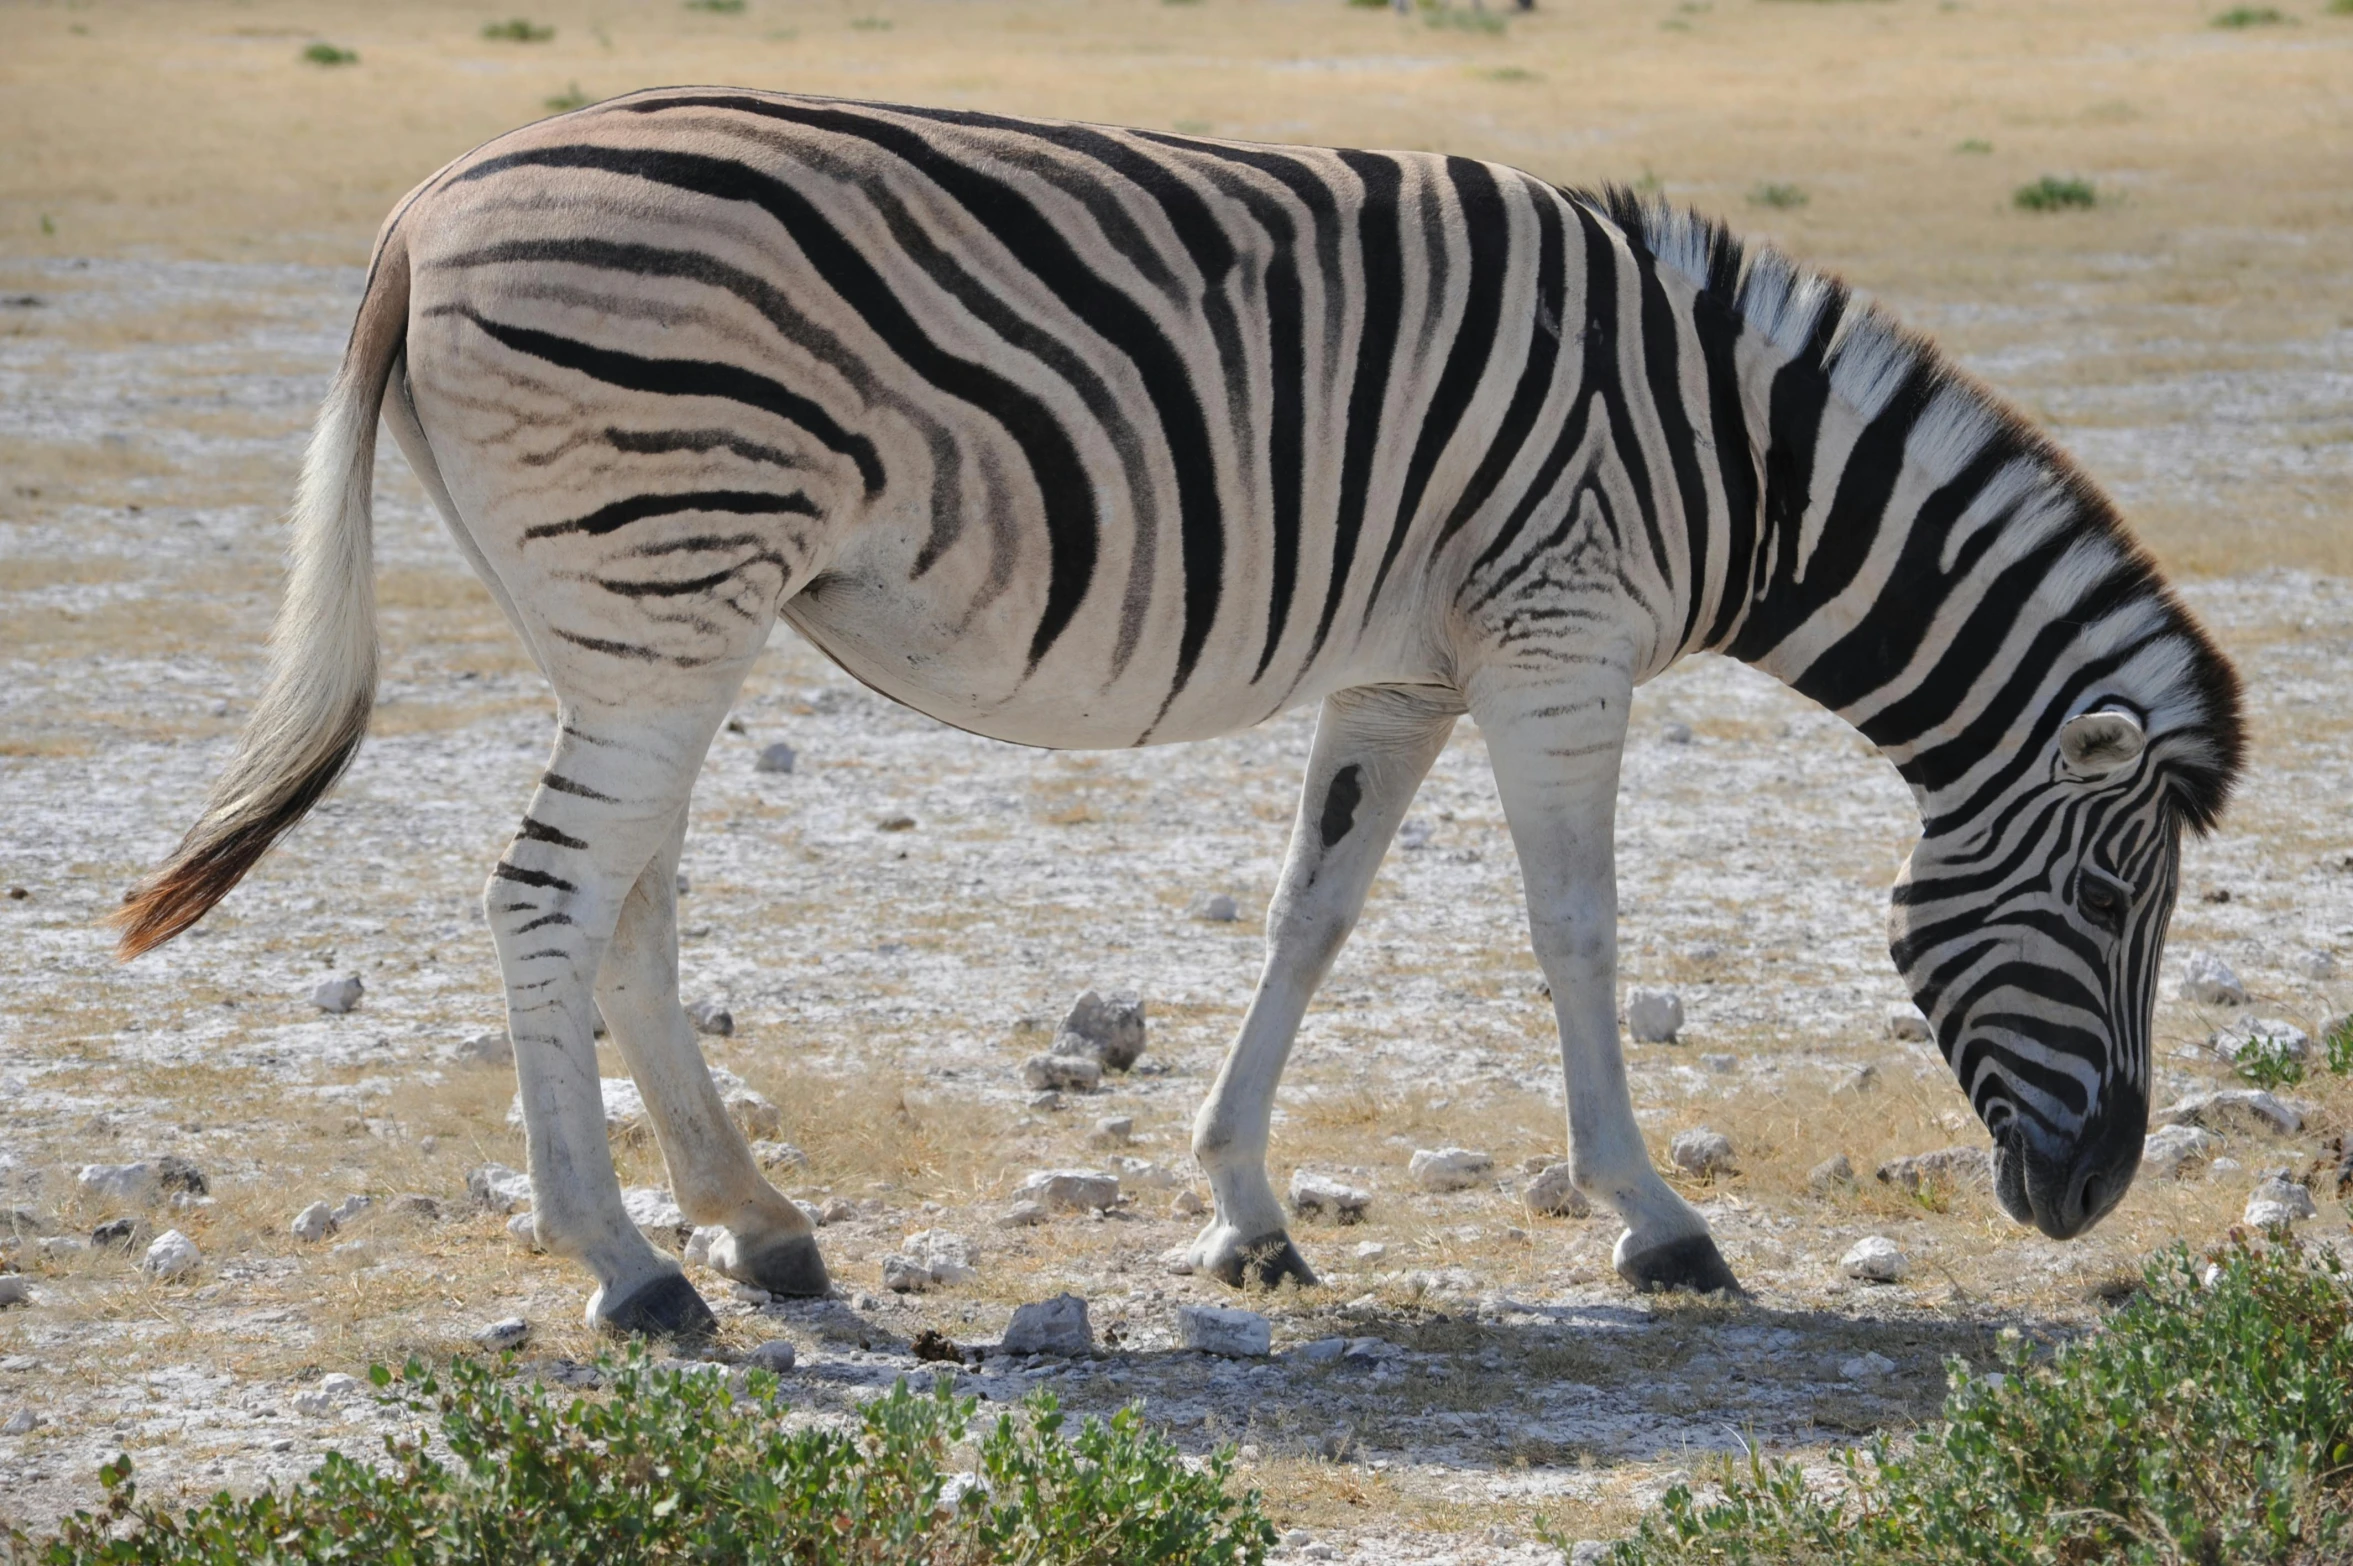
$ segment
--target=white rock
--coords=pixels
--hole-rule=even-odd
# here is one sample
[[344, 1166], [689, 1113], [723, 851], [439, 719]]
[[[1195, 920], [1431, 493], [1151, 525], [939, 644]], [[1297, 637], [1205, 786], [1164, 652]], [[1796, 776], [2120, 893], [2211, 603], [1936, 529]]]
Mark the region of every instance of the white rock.
[[921, 1259], [899, 1253], [884, 1255], [881, 1262], [881, 1280], [884, 1288], [895, 1293], [917, 1293], [927, 1291], [931, 1285], [931, 1271]]
[[843, 1198], [836, 1197], [826, 1203], [822, 1209], [821, 1220], [823, 1224], [830, 1225], [853, 1221], [861, 1215], [856, 1205]]
[[375, 1205], [372, 1197], [359, 1194], [348, 1194], [333, 1210], [330, 1216], [338, 1228], [348, 1225]]
[[731, 1010], [716, 1000], [707, 999], [684, 1007], [695, 1033], [706, 1036], [731, 1037], [736, 1029]]
[[2251, 1195], [2242, 1219], [2248, 1226], [2266, 1228], [2317, 1217], [2317, 1209], [2306, 1186], [2275, 1177], [2260, 1183]]
[[531, 1329], [527, 1321], [520, 1317], [508, 1317], [489, 1323], [473, 1334], [473, 1341], [485, 1349], [495, 1352], [520, 1346], [529, 1336]]
[[1121, 1181], [1122, 1189], [1151, 1191], [1172, 1190], [1182, 1183], [1178, 1175], [1147, 1160], [1131, 1156], [1118, 1156], [1111, 1160], [1113, 1170]]
[[0, 1422], [0, 1434], [13, 1436], [28, 1434], [45, 1422], [42, 1417], [29, 1408], [20, 1408], [4, 1422]]
[[1669, 721], [1662, 726], [1661, 737], [1665, 743], [1677, 745], [1690, 745], [1693, 741], [1693, 731], [1689, 724], [1679, 721]]
[[30, 1299], [29, 1279], [22, 1273], [0, 1274], [0, 1308], [29, 1304]]
[[1177, 1217], [1198, 1217], [1209, 1211], [1208, 1206], [1195, 1190], [1188, 1188], [1179, 1190], [1170, 1202], [1170, 1214]]
[[773, 1298], [768, 1290], [746, 1282], [732, 1281], [727, 1284], [727, 1293], [738, 1302], [757, 1308], [769, 1304]]
[[1716, 1074], [1732, 1074], [1738, 1069], [1738, 1057], [1728, 1053], [1707, 1053], [1699, 1056], [1699, 1063], [1703, 1069]]
[[1728, 1136], [1703, 1128], [1678, 1133], [1670, 1143], [1670, 1158], [1676, 1166], [1694, 1175], [1709, 1176], [1734, 1172], [1735, 1166], [1734, 1150]]
[[2152, 1118], [2161, 1125], [2199, 1125], [2217, 1131], [2227, 1131], [2234, 1124], [2252, 1124], [2261, 1129], [2291, 1135], [2302, 1129], [2303, 1115], [2268, 1092], [2254, 1089], [2224, 1089], [2190, 1095], [2172, 1105], [2156, 1111]]
[[1664, 989], [1636, 987], [1628, 990], [1625, 1005], [1626, 1024], [1629, 1034], [1636, 1042], [1655, 1043], [1674, 1043], [1684, 1023], [1684, 1009], [1678, 993]]
[[1404, 821], [1397, 832], [1395, 841], [1401, 850], [1409, 852], [1419, 852], [1427, 847], [1436, 834], [1435, 824], [1425, 818], [1414, 817]]
[[2212, 1160], [2207, 1169], [2207, 1178], [2209, 1183], [2220, 1183], [2243, 1169], [2243, 1165], [2238, 1161], [2225, 1155]]
[[1146, 1007], [1138, 993], [1118, 990], [1106, 997], [1091, 989], [1078, 996], [1058, 1028], [1051, 1049], [1055, 1055], [1089, 1057], [1108, 1070], [1125, 1071], [1132, 1068], [1147, 1047]]
[[515, 1213], [508, 1221], [506, 1229], [511, 1240], [535, 1252], [542, 1249], [536, 1233], [535, 1218], [530, 1211]]
[[333, 1234], [338, 1227], [330, 1205], [322, 1199], [306, 1206], [290, 1223], [290, 1230], [298, 1239], [315, 1243]]
[[1023, 1064], [1023, 1080], [1026, 1086], [1037, 1092], [1094, 1092], [1100, 1087], [1103, 1067], [1091, 1055], [1051, 1053], [1032, 1055]]
[[474, 1035], [457, 1047], [458, 1058], [469, 1062], [491, 1066], [511, 1065], [513, 1061], [513, 1047], [511, 1037], [504, 1029]]
[[197, 1246], [180, 1231], [173, 1229], [161, 1234], [150, 1244], [140, 1264], [141, 1270], [160, 1280], [184, 1278], [196, 1272], [202, 1266], [202, 1256]]
[[1314, 1341], [1301, 1347], [1297, 1352], [1299, 1358], [1310, 1364], [1328, 1364], [1337, 1362], [1347, 1350], [1348, 1340], [1339, 1336]]
[[1100, 1171], [1061, 1169], [1037, 1171], [1028, 1176], [1015, 1191], [1016, 1197], [1038, 1201], [1051, 1211], [1107, 1210], [1117, 1204], [1120, 1184], [1116, 1175]]
[[1327, 1217], [1344, 1226], [1363, 1221], [1372, 1198], [1370, 1193], [1349, 1186], [1337, 1180], [1298, 1169], [1292, 1174], [1288, 1195], [1294, 1214], [1303, 1219]]
[[766, 1170], [785, 1168], [805, 1171], [813, 1165], [810, 1157], [796, 1145], [778, 1140], [759, 1140], [751, 1143], [751, 1150], [760, 1167]]
[[1046, 1222], [1049, 1215], [1044, 1205], [1036, 1201], [1025, 1200], [1012, 1203], [997, 1219], [997, 1225], [1002, 1228], [1017, 1228], [1035, 1226]]
[[937, 1229], [921, 1231], [907, 1237], [902, 1252], [883, 1258], [883, 1280], [886, 1288], [899, 1293], [918, 1292], [976, 1281], [979, 1275], [975, 1264], [977, 1253], [969, 1240], [960, 1235]]
[[1368, 1262], [1376, 1262], [1386, 1257], [1389, 1248], [1383, 1242], [1365, 1241], [1357, 1244], [1353, 1253], [1357, 1260]]
[[1264, 1357], [1271, 1348], [1271, 1322], [1259, 1313], [1236, 1308], [1180, 1305], [1176, 1311], [1179, 1342], [1185, 1348], [1228, 1357]]
[[1535, 1176], [1523, 1190], [1523, 1203], [1530, 1212], [1539, 1216], [1579, 1218], [1590, 1216], [1591, 1203], [1574, 1183], [1569, 1162], [1559, 1161], [1550, 1164]]
[[1088, 1138], [1090, 1144], [1101, 1147], [1126, 1146], [1133, 1140], [1133, 1116], [1119, 1115], [1099, 1118]]
[[1897, 1367], [1893, 1360], [1874, 1351], [1868, 1351], [1862, 1355], [1842, 1362], [1840, 1366], [1840, 1375], [1847, 1380], [1876, 1380], [1893, 1372]]
[[2219, 1153], [2223, 1145], [2221, 1138], [2203, 1128], [2189, 1125], [2169, 1125], [2147, 1135], [2144, 1141], [2142, 1172], [2157, 1177], [2177, 1176], [2190, 1162], [2207, 1160]]
[[675, 1200], [666, 1189], [650, 1188], [625, 1188], [622, 1194], [624, 1208], [632, 1223], [657, 1244], [672, 1247], [682, 1246], [694, 1227], [687, 1221]]
[[1831, 1092], [1834, 1097], [1862, 1097], [1876, 1092], [1880, 1086], [1880, 1075], [1875, 1065], [1864, 1063], [1852, 1067], [1833, 1085]]
[[2209, 1045], [2217, 1054], [2234, 1062], [2252, 1047], [2260, 1053], [2302, 1061], [2308, 1055], [2310, 1040], [2304, 1031], [2283, 1020], [2271, 1018], [2241, 1017], [2233, 1019], [2209, 1036]]
[[1887, 1283], [1900, 1282], [1908, 1271], [1908, 1257], [1891, 1239], [1872, 1235], [1857, 1242], [1842, 1258], [1841, 1266], [1846, 1276], [1863, 1281]]
[[330, 1014], [347, 1014], [356, 1008], [364, 992], [363, 980], [356, 974], [347, 974], [314, 986], [309, 995], [311, 1003], [319, 1009]]
[[688, 1265], [708, 1267], [711, 1249], [720, 1240], [728, 1237], [728, 1230], [723, 1226], [699, 1226], [692, 1230], [683, 1248], [683, 1261]]
[[775, 1338], [762, 1343], [745, 1356], [744, 1363], [748, 1366], [781, 1375], [793, 1369], [797, 1359], [797, 1350], [790, 1341]]
[[1932, 1034], [1927, 1018], [1914, 1007], [1902, 1006], [1890, 1010], [1885, 1017], [1885, 1030], [1888, 1037], [1895, 1040], [1911, 1042], [1926, 1042]]
[[793, 774], [797, 761], [797, 756], [793, 747], [787, 743], [777, 742], [763, 747], [756, 755], [755, 772], [767, 774]]
[[2296, 969], [2305, 977], [2316, 980], [2326, 980], [2337, 976], [2340, 964], [2334, 954], [2326, 949], [2313, 949], [2301, 952], [2295, 960]]
[[1187, 909], [1188, 917], [1205, 922], [1229, 923], [1238, 921], [1240, 914], [1238, 901], [1229, 894], [1219, 892], [1203, 894], [1194, 899]]
[[486, 1211], [498, 1214], [508, 1214], [531, 1203], [532, 1195], [528, 1176], [504, 1165], [491, 1163], [476, 1167], [467, 1176], [468, 1193], [475, 1203]]
[[1880, 1166], [1875, 1175], [1879, 1181], [1916, 1195], [1929, 1186], [1952, 1189], [1964, 1186], [1990, 1187], [1992, 1179], [1991, 1150], [1976, 1146], [1957, 1146], [1892, 1160]]
[[1014, 1310], [1002, 1340], [1002, 1352], [1009, 1354], [1047, 1354], [1065, 1356], [1086, 1355], [1093, 1350], [1094, 1342], [1085, 1299], [1066, 1292], [1046, 1300], [1023, 1304]]
[[2248, 995], [2238, 977], [2219, 957], [2204, 951], [2190, 951], [2183, 954], [2181, 991], [2184, 998], [2203, 1005], [2236, 1006], [2244, 1003]]
[[1843, 1151], [1817, 1164], [1808, 1174], [1808, 1187], [1814, 1194], [1825, 1195], [1839, 1189], [1854, 1186], [1855, 1173], [1850, 1159]]
[[1488, 1154], [1458, 1147], [1414, 1151], [1409, 1161], [1409, 1175], [1422, 1190], [1438, 1193], [1467, 1189], [1483, 1184], [1493, 1173], [1493, 1158]]
[[117, 1165], [94, 1164], [84, 1166], [79, 1170], [78, 1183], [84, 1195], [99, 1201], [146, 1204], [160, 1200], [161, 1184], [159, 1172], [153, 1164], [143, 1161]]

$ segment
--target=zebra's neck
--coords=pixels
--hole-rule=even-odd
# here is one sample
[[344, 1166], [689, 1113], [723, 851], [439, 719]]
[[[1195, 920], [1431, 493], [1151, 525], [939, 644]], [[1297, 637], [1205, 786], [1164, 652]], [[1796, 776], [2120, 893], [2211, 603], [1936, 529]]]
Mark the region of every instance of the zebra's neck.
[[1619, 197], [1608, 198], [1615, 221], [1695, 290], [1690, 308], [1699, 340], [1732, 328], [1739, 409], [1758, 484], [1747, 515], [1719, 519], [1730, 545], [1691, 585], [1689, 646], [1707, 645], [1760, 667], [1847, 719], [1882, 749], [1912, 786], [1931, 830], [1977, 818], [2039, 771], [2059, 723], [2100, 705], [2132, 709], [2179, 772], [2187, 816], [2204, 822], [2217, 811], [2238, 751], [2235, 684], [2226, 664], [2094, 484], [2020, 416], [1919, 338], [1840, 285], [1762, 247], [1744, 248], [1711, 223]]

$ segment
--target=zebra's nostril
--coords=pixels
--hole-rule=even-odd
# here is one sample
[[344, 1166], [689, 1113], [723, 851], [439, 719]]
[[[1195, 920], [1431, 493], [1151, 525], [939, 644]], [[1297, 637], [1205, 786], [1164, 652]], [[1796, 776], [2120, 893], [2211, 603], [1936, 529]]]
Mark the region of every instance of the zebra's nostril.
[[2076, 1206], [2077, 1216], [2083, 1217], [2100, 1211], [2106, 1186], [2103, 1176], [2096, 1171], [2086, 1176], [2081, 1185]]

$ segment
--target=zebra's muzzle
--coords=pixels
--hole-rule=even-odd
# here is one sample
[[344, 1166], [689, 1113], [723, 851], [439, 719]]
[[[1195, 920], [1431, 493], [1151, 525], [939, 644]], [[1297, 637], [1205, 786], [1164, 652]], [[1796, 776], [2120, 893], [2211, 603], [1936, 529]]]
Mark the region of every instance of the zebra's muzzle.
[[2089, 1230], [2121, 1201], [2138, 1169], [2145, 1114], [2103, 1116], [2088, 1127], [2082, 1139], [2053, 1157], [2030, 1145], [2024, 1126], [2013, 1120], [1994, 1150], [1994, 1189], [2001, 1206], [2017, 1221], [2031, 1224], [2053, 1239], [2071, 1239]]

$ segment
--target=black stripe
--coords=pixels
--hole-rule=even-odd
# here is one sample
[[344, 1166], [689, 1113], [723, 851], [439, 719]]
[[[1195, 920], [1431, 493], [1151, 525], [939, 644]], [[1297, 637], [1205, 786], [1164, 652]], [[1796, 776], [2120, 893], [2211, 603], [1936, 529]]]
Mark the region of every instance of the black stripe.
[[523, 820], [517, 839], [546, 842], [569, 849], [584, 850], [589, 846], [585, 841], [573, 837], [528, 815]]
[[1534, 304], [1536, 319], [1529, 335], [1529, 350], [1512, 400], [1480, 464], [1458, 498], [1433, 547], [1442, 548], [1484, 506], [1520, 454], [1549, 394], [1560, 347], [1562, 306], [1565, 301], [1565, 257], [1556, 197], [1550, 190], [1529, 185], [1539, 231], [1539, 253]]
[[816, 506], [798, 491], [780, 495], [760, 492], [730, 491], [704, 491], [679, 494], [640, 495], [614, 502], [580, 519], [531, 527], [522, 534], [526, 541], [580, 532], [599, 537], [635, 522], [659, 516], [706, 512], [741, 515], [792, 514], [814, 517], [819, 514]]
[[554, 791], [605, 803], [616, 803], [614, 797], [551, 771], [543, 774], [540, 782], [542, 786]]
[[1361, 180], [1365, 194], [1357, 215], [1363, 292], [1356, 315], [1361, 327], [1353, 381], [1346, 413], [1341, 484], [1333, 528], [1333, 550], [1325, 600], [1307, 659], [1311, 662], [1324, 645], [1346, 589], [1365, 515], [1373, 461], [1385, 430], [1383, 414], [1403, 304], [1403, 232], [1399, 199], [1403, 171], [1394, 160], [1376, 154], [1348, 151], [1337, 155]]
[[[1509, 253], [1508, 217], [1497, 185], [1486, 167], [1469, 159], [1449, 158], [1445, 167], [1456, 191], [1470, 257], [1464, 311], [1410, 459], [1391, 531], [1366, 599], [1362, 623], [1369, 624], [1383, 584], [1400, 551], [1435, 468], [1482, 381], [1495, 346]], [[1425, 306], [1434, 320], [1442, 311], [1442, 303], [1433, 297]], [[1442, 242], [1442, 226], [1432, 223], [1429, 232]]]
[[531, 870], [500, 862], [494, 868], [494, 878], [529, 886], [571, 893], [577, 889], [573, 883], [551, 874]]
[[1587, 241], [1586, 298], [1590, 332], [1608, 335], [1609, 356], [1600, 363], [1604, 372], [1591, 384], [1607, 415], [1613, 452], [1623, 467], [1641, 518], [1653, 568], [1663, 578], [1672, 580], [1665, 544], [1661, 530], [1647, 461], [1631, 415], [1618, 350], [1620, 328], [1616, 252], [1609, 232], [1591, 210], [1581, 204], [1574, 209]]
[[764, 376], [723, 362], [685, 359], [654, 359], [602, 348], [541, 331], [490, 321], [467, 308], [460, 312], [498, 342], [512, 350], [626, 389], [664, 395], [715, 397], [755, 407], [800, 426], [827, 448], [849, 458], [857, 467], [868, 495], [878, 493], [885, 481], [878, 454], [867, 438], [847, 432], [819, 405]]
[[1809, 338], [1797, 354], [1775, 374], [1768, 400], [1766, 475], [1762, 528], [1754, 571], [1761, 574], [1752, 591], [1757, 600], [1739, 635], [1724, 650], [1731, 656], [1751, 663], [1780, 642], [1794, 621], [1776, 607], [1787, 598], [1797, 579], [1804, 517], [1808, 508], [1821, 418], [1830, 393], [1824, 362], [1830, 337], [1845, 309], [1845, 290], [1825, 283], [1825, 294], [1811, 322]]
[[[1026, 389], [985, 367], [949, 353], [932, 341], [865, 257], [797, 189], [738, 162], [694, 154], [578, 145], [520, 152], [488, 164], [595, 168], [625, 174], [703, 195], [755, 205], [780, 223], [824, 281], [903, 362], [938, 389], [995, 418], [1021, 448], [1040, 489], [1049, 541], [1050, 567], [1046, 605], [1033, 636], [1027, 665], [1033, 671], [1072, 620], [1091, 580], [1098, 550], [1093, 486], [1068, 435], [1052, 412]], [[765, 108], [745, 100], [725, 99], [711, 106]], [[487, 163], [468, 177], [490, 171]]]
[[1666, 445], [1684, 523], [1687, 580], [1682, 584], [1686, 615], [1676, 646], [1688, 646], [1698, 621], [1707, 568], [1710, 516], [1695, 434], [1687, 410], [1681, 372], [1677, 317], [1658, 275], [1655, 259], [1636, 231], [1628, 234], [1640, 292], [1642, 350], [1650, 402]]

